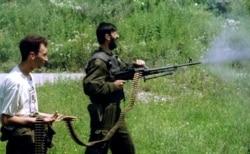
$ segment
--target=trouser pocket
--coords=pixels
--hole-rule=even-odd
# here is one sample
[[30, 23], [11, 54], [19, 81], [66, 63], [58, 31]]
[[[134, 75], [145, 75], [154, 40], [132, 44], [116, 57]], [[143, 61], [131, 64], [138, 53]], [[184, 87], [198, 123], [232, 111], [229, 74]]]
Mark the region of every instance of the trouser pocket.
[[87, 108], [89, 112], [90, 118], [90, 126], [91, 130], [98, 130], [102, 128], [101, 123], [102, 125], [103, 115], [103, 108], [101, 104], [96, 104], [92, 103], [94, 104], [89, 104]]
[[34, 130], [30, 128], [26, 128], [25, 127], [21, 128], [16, 128], [14, 132], [13, 130], [13, 133], [10, 139], [13, 140], [15, 140], [15, 142], [18, 142], [24, 145], [33, 145], [35, 142]]
[[117, 104], [115, 103], [111, 103], [106, 107], [105, 108], [103, 117], [102, 126], [103, 124], [103, 128], [101, 129], [105, 130], [109, 130], [113, 127], [115, 123], [118, 119], [117, 119], [119, 115], [117, 115]]
[[13, 130], [6, 129], [4, 126], [1, 126], [1, 136], [0, 140], [3, 141], [7, 141], [11, 136], [13, 132]]

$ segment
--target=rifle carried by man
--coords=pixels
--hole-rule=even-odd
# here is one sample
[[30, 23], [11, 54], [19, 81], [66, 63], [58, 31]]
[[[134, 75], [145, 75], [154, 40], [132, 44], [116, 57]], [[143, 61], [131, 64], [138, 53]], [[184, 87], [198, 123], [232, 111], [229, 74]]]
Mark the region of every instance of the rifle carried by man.
[[168, 75], [172, 75], [179, 67], [189, 66], [201, 64], [201, 62], [190, 62], [192, 63], [188, 63], [176, 65], [164, 67], [151, 69], [143, 67], [135, 68], [131, 68], [114, 72], [112, 72], [112, 75], [115, 80], [119, 80], [117, 79], [124, 80], [132, 80], [136, 72], [140, 72], [143, 78], [144, 78], [144, 83], [147, 80], [151, 79]]

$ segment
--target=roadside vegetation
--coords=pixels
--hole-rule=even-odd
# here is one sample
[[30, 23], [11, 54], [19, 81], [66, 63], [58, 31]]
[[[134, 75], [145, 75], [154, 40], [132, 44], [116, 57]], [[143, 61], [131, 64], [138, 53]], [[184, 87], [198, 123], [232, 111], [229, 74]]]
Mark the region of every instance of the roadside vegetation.
[[94, 1], [90, 0], [82, 1], [51, 0], [47, 1], [27, 0], [20, 1], [13, 0], [2, 2], [0, 12], [1, 16], [0, 25], [0, 61], [3, 65], [0, 71], [4, 72], [8, 72], [15, 63], [19, 62], [20, 58], [17, 47], [21, 38], [28, 34], [33, 33], [44, 35], [50, 40], [49, 49], [50, 53], [49, 62], [47, 71], [62, 71], [77, 72], [82, 71], [91, 52], [96, 49], [98, 45], [96, 41], [95, 30], [98, 24], [102, 21], [112, 22], [116, 24], [120, 35], [119, 48], [117, 52], [128, 60], [134, 57], [146, 59], [148, 63], [154, 64], [160, 57], [164, 64], [169, 64], [187, 61], [189, 56], [198, 60], [207, 47], [209, 42], [221, 31], [221, 23], [223, 21], [220, 17], [216, 18], [212, 12], [205, 11], [207, 6], [205, 3], [194, 3], [193, 0], [177, 1], [161, 1], [157, 0], [153, 1], [133, 1], [129, 0], [117, 2], [115, 1]]
[[[20, 59], [18, 48], [18, 42], [25, 34], [34, 33], [44, 35], [49, 39], [49, 62], [46, 67], [38, 72], [83, 72], [84, 67], [92, 51], [98, 47], [95, 36], [96, 26], [102, 21], [112, 22], [117, 25], [120, 36], [118, 48], [115, 52], [128, 61], [136, 57], [146, 60], [147, 65], [152, 68], [190, 62], [190, 59], [203, 62], [201, 65], [178, 69], [173, 75], [150, 80], [146, 82], [141, 81], [138, 97], [134, 109], [129, 112], [126, 119], [135, 143], [137, 154], [193, 153], [197, 154], [204, 153], [233, 154], [237, 153], [248, 154], [250, 146], [250, 114], [249, 109], [250, 105], [249, 72], [249, 63], [245, 58], [229, 60], [220, 65], [219, 61], [212, 61], [221, 57], [226, 57], [225, 52], [218, 55], [210, 56], [208, 60], [204, 60], [212, 48], [222, 52], [227, 46], [218, 46], [215, 40], [220, 40], [224, 31], [234, 31], [232, 38], [227, 40], [229, 47], [239, 51], [249, 51], [249, 32], [243, 30], [250, 28], [248, 21], [250, 4], [247, 0], [239, 0], [230, 1], [230, 5], [226, 6], [226, 12], [221, 11], [213, 0], [126, 0], [122, 1], [110, 0], [95, 1], [91, 0], [76, 0], [72, 1], [64, 0], [0, 0], [0, 72], [8, 72]], [[76, 131], [81, 139], [87, 143], [89, 128], [89, 116], [86, 108], [89, 102], [82, 90], [81, 80], [73, 81], [69, 80], [37, 87], [40, 111], [53, 112], [57, 111], [62, 114], [76, 116], [77, 120], [73, 122]], [[54, 138], [55, 146], [49, 150], [48, 154], [82, 154], [85, 148], [78, 145], [71, 139], [64, 122], [55, 122], [54, 127], [57, 133]], [[131, 80], [126, 85], [126, 100], [121, 107], [125, 107], [129, 104]], [[0, 142], [0, 154], [5, 152], [5, 143]]]

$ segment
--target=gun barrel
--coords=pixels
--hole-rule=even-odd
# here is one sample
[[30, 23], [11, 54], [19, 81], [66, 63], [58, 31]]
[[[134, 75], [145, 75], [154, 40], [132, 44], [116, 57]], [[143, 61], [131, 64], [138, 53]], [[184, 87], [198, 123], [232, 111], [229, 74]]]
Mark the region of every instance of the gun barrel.
[[[151, 69], [143, 68], [144, 67], [138, 68], [134, 68], [126, 70], [122, 70], [117, 72], [113, 72], [112, 74], [115, 79], [128, 80], [132, 80], [135, 72], [141, 72], [143, 77], [148, 76], [147, 80], [148, 79], [154, 78], [167, 75], [170, 75], [180, 67], [195, 65], [201, 64], [201, 62], [195, 62], [191, 63], [188, 63], [176, 65], [164, 67]], [[159, 75], [154, 75], [154, 74], [158, 74]], [[154, 76], [151, 76], [152, 75]]]
[[172, 66], [175, 67], [176, 67], [176, 68], [185, 66], [196, 65], [201, 64], [201, 62], [194, 62], [192, 63], [188, 63], [177, 65]]

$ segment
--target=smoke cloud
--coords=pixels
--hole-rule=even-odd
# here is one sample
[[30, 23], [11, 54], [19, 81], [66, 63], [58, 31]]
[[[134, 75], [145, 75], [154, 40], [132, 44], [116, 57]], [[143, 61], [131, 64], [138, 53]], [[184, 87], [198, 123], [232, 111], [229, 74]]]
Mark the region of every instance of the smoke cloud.
[[211, 48], [207, 51], [202, 59], [202, 63], [208, 64], [210, 70], [224, 80], [231, 79], [239, 78], [240, 77], [242, 78], [247, 77], [250, 71], [249, 69], [250, 67], [250, 38], [249, 29], [248, 31], [245, 25], [244, 27], [244, 23], [237, 21], [231, 20], [227, 20], [226, 24], [224, 26], [224, 30], [221, 35], [216, 38], [212, 43], [211, 41]]

